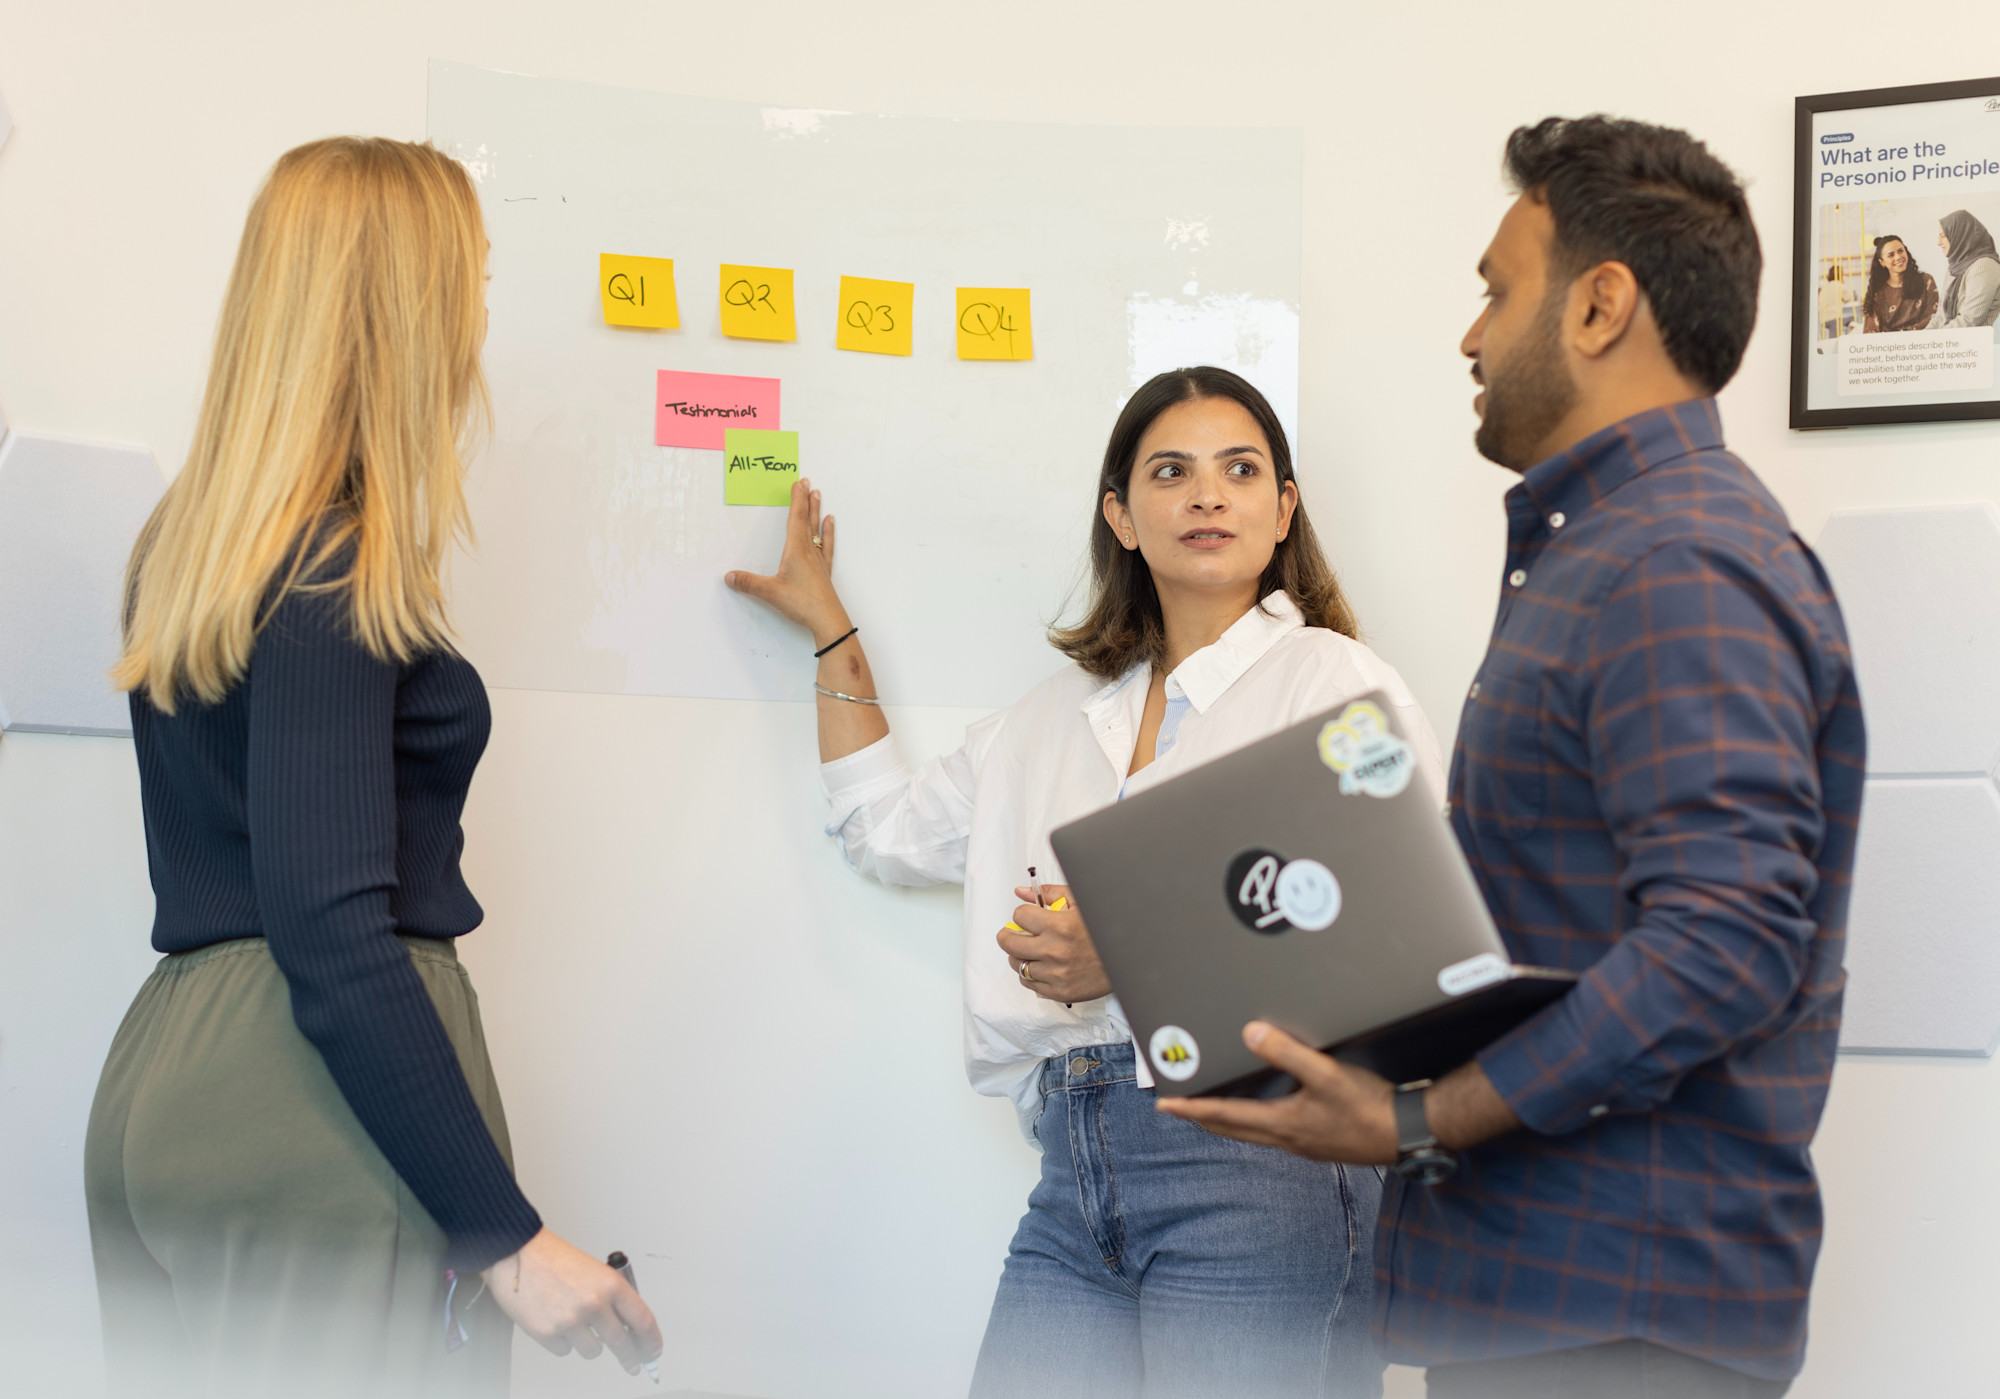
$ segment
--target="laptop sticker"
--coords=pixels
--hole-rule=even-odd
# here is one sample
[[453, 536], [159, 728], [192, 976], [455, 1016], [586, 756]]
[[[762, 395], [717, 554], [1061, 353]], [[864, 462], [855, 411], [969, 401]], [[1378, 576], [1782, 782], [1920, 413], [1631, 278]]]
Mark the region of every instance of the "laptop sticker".
[[1285, 864], [1276, 876], [1275, 897], [1278, 907], [1291, 924], [1308, 931], [1320, 931], [1331, 925], [1340, 914], [1342, 895], [1338, 880], [1326, 866], [1310, 859], [1298, 859]]
[[1336, 720], [1329, 721], [1322, 729], [1317, 743], [1322, 762], [1339, 776], [1341, 794], [1350, 795], [1360, 792], [1382, 799], [1397, 796], [1407, 788], [1415, 772], [1415, 755], [1409, 744], [1393, 732], [1381, 708], [1366, 700], [1350, 703]]
[[1490, 984], [1506, 980], [1510, 971], [1508, 963], [1498, 955], [1490, 952], [1480, 954], [1443, 968], [1438, 974], [1437, 982], [1441, 990], [1449, 995], [1460, 995]]
[[1195, 1038], [1179, 1027], [1165, 1024], [1156, 1030], [1150, 1040], [1150, 1057], [1158, 1073], [1169, 1080], [1184, 1081], [1194, 1076], [1200, 1066], [1200, 1052]]
[[1236, 855], [1225, 872], [1224, 897], [1236, 919], [1251, 931], [1272, 936], [1297, 929], [1320, 931], [1331, 925], [1341, 912], [1342, 893], [1337, 877], [1324, 864], [1306, 859], [1288, 861], [1277, 851], [1255, 846]]

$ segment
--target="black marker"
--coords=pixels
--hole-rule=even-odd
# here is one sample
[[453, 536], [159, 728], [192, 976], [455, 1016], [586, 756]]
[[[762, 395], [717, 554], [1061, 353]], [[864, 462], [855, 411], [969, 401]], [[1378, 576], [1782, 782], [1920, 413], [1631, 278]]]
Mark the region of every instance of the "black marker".
[[[621, 1251], [613, 1251], [606, 1259], [606, 1265], [619, 1273], [634, 1291], [638, 1291], [634, 1272], [625, 1254]], [[642, 1361], [642, 1366], [657, 1386], [660, 1382], [657, 1361]]]

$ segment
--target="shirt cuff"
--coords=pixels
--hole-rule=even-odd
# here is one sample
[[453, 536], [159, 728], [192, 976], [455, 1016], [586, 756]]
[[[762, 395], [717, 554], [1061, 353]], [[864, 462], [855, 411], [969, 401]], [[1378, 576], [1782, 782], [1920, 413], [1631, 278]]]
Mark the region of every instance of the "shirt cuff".
[[892, 736], [886, 736], [874, 743], [851, 754], [820, 764], [820, 779], [823, 792], [837, 813], [847, 812], [907, 782], [909, 773], [894, 745]]
[[1577, 1023], [1574, 1003], [1585, 989], [1582, 985], [1482, 1050], [1475, 1058], [1498, 1093], [1530, 1131], [1554, 1137], [1578, 1130], [1609, 1111], [1604, 1101], [1616, 1092], [1617, 1066], [1602, 1061]]

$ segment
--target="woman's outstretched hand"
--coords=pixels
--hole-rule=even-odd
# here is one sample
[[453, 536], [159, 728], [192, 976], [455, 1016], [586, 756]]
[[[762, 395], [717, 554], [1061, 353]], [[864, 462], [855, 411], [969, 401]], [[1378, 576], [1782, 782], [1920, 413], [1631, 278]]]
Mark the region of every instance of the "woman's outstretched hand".
[[831, 515], [821, 517], [821, 496], [804, 477], [793, 484], [785, 544], [775, 573], [767, 576], [739, 570], [726, 573], [723, 581], [732, 589], [758, 600], [812, 633], [816, 649], [831, 642], [851, 626], [830, 577], [835, 549], [835, 521]]
[[500, 1309], [544, 1348], [560, 1356], [575, 1351], [587, 1360], [608, 1347], [628, 1373], [637, 1374], [642, 1363], [658, 1360], [664, 1343], [652, 1310], [617, 1272], [543, 1228], [516, 1254], [489, 1266], [481, 1275]]

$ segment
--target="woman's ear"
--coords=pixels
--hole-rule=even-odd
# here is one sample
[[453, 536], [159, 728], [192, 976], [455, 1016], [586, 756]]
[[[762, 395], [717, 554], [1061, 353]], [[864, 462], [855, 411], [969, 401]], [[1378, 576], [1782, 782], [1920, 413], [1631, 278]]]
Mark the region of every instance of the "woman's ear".
[[1299, 495], [1295, 482], [1288, 480], [1283, 483], [1281, 491], [1278, 514], [1277, 542], [1282, 542], [1288, 537], [1290, 523], [1299, 503]]
[[1120, 544], [1128, 550], [1137, 549], [1137, 543], [1130, 512], [1113, 491], [1107, 491], [1104, 496], [1102, 508], [1104, 517]]

